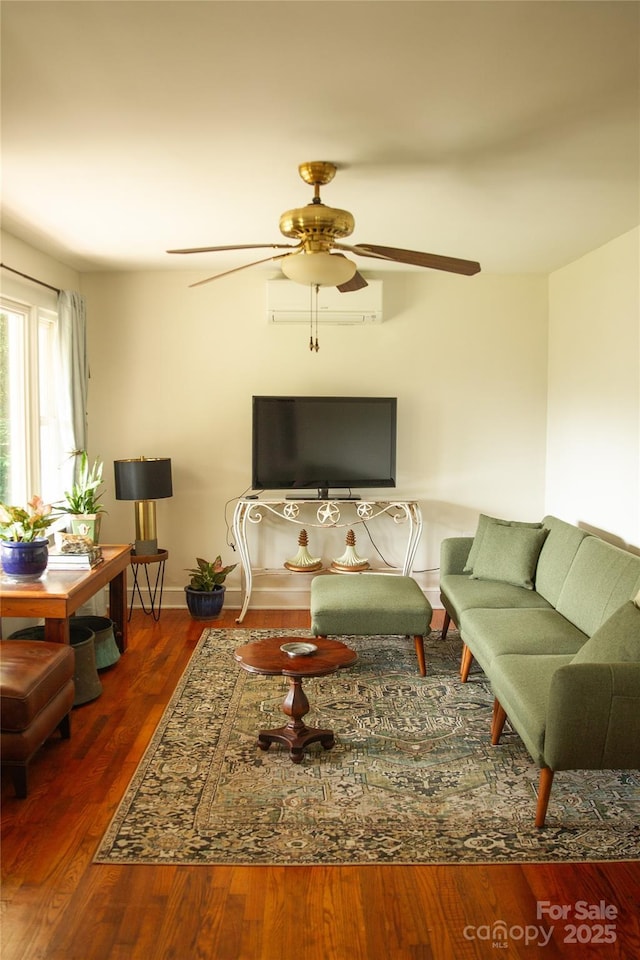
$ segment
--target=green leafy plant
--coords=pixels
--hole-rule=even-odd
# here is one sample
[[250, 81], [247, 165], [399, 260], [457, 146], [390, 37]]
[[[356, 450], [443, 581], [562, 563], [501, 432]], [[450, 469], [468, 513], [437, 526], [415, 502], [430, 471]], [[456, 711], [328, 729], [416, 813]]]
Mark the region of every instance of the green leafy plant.
[[212, 563], [201, 558], [196, 558], [197, 568], [192, 568], [187, 570], [188, 573], [192, 574], [189, 587], [194, 590], [211, 592], [218, 586], [223, 584], [228, 574], [236, 568], [237, 564], [223, 566], [220, 554]]
[[104, 491], [97, 492], [102, 484], [103, 464], [97, 457], [90, 468], [87, 452], [83, 450], [78, 452], [74, 455], [81, 457], [76, 481], [70, 490], [65, 492], [65, 509], [68, 514], [77, 515], [87, 514], [91, 515], [105, 512], [99, 501]]
[[35, 495], [28, 503], [26, 509], [16, 506], [11, 506], [0, 502], [0, 539], [6, 541], [30, 542], [46, 537], [45, 531], [54, 523], [56, 517], [50, 504], [45, 504], [39, 496]]

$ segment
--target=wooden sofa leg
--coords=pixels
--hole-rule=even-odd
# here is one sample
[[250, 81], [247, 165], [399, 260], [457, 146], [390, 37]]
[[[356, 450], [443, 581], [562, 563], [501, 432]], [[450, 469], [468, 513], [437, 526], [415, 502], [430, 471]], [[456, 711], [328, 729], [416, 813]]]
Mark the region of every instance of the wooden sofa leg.
[[506, 712], [496, 697], [493, 706], [493, 713], [491, 731], [491, 741], [492, 745], [498, 745], [500, 740], [504, 725], [507, 717]]
[[540, 772], [538, 798], [536, 813], [535, 824], [536, 828], [542, 828], [545, 823], [548, 804], [554, 776], [554, 771], [548, 767], [542, 767]]
[[448, 612], [445, 610], [443, 625], [441, 635], [441, 639], [444, 640], [446, 639], [448, 629], [451, 622], [451, 618]]
[[417, 657], [420, 675], [423, 677], [426, 676], [426, 666], [424, 644], [424, 637], [421, 635], [415, 635], [414, 638], [415, 651]]
[[473, 660], [473, 656], [471, 651], [466, 644], [463, 644], [463, 648], [460, 669], [460, 678], [463, 683], [467, 682], [468, 677]]

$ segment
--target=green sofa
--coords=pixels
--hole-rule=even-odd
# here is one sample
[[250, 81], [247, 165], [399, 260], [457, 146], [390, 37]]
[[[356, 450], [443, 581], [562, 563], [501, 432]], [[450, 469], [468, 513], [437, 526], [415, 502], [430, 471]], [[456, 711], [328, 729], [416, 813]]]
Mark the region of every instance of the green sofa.
[[495, 696], [491, 740], [497, 746], [506, 717], [541, 769], [535, 826], [543, 827], [555, 771], [570, 769], [640, 769], [640, 571], [640, 557], [550, 515], [539, 523], [522, 523], [481, 516], [475, 537], [448, 538], [442, 542], [440, 590], [445, 613], [444, 637], [452, 620], [459, 628], [463, 644], [460, 678], [466, 683], [474, 659], [488, 677]]

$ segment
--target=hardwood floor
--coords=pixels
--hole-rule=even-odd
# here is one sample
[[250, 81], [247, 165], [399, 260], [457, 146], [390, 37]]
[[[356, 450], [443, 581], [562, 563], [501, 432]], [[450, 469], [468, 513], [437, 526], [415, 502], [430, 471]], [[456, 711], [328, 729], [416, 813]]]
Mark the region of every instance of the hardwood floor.
[[[204, 627], [183, 611], [165, 610], [158, 625], [137, 611], [132, 619], [129, 650], [114, 668], [102, 673], [103, 696], [73, 711], [71, 741], [50, 739], [33, 761], [28, 799], [15, 800], [9, 780], [2, 787], [2, 960], [259, 960], [464, 960], [505, 955], [511, 959], [541, 954], [547, 960], [560, 957], [640, 958], [640, 868], [639, 863], [475, 866], [249, 867], [108, 866], [92, 864], [92, 856]], [[567, 943], [564, 922], [536, 918], [537, 901], [573, 907], [577, 901], [610, 905], [617, 910], [613, 929], [602, 935], [613, 943]], [[249, 611], [243, 626], [301, 628], [309, 626], [307, 611]], [[216, 626], [235, 626], [236, 611], [225, 611]], [[593, 937], [598, 923], [583, 923], [577, 937]], [[546, 946], [535, 931], [541, 926], [555, 931]], [[505, 940], [491, 930], [501, 920]]]

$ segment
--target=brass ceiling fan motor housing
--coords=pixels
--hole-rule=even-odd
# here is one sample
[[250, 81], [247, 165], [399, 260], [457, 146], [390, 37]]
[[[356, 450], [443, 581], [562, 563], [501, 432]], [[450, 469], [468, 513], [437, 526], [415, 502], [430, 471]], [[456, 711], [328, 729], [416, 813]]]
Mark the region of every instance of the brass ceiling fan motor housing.
[[285, 212], [280, 218], [279, 225], [281, 233], [287, 237], [298, 239], [305, 243], [317, 243], [317, 248], [321, 250], [329, 250], [336, 238], [347, 237], [353, 232], [355, 225], [354, 217], [347, 211], [329, 207], [321, 204], [317, 205], [311, 204], [305, 207], [293, 209]]
[[335, 165], [329, 162], [320, 161], [301, 164], [298, 169], [300, 176], [305, 182], [314, 187], [314, 197], [312, 203], [304, 207], [287, 211], [280, 216], [279, 229], [284, 236], [302, 241], [307, 252], [329, 252], [335, 239], [350, 236], [355, 228], [355, 220], [350, 212], [326, 206], [321, 202], [319, 188], [333, 179], [337, 169]]

